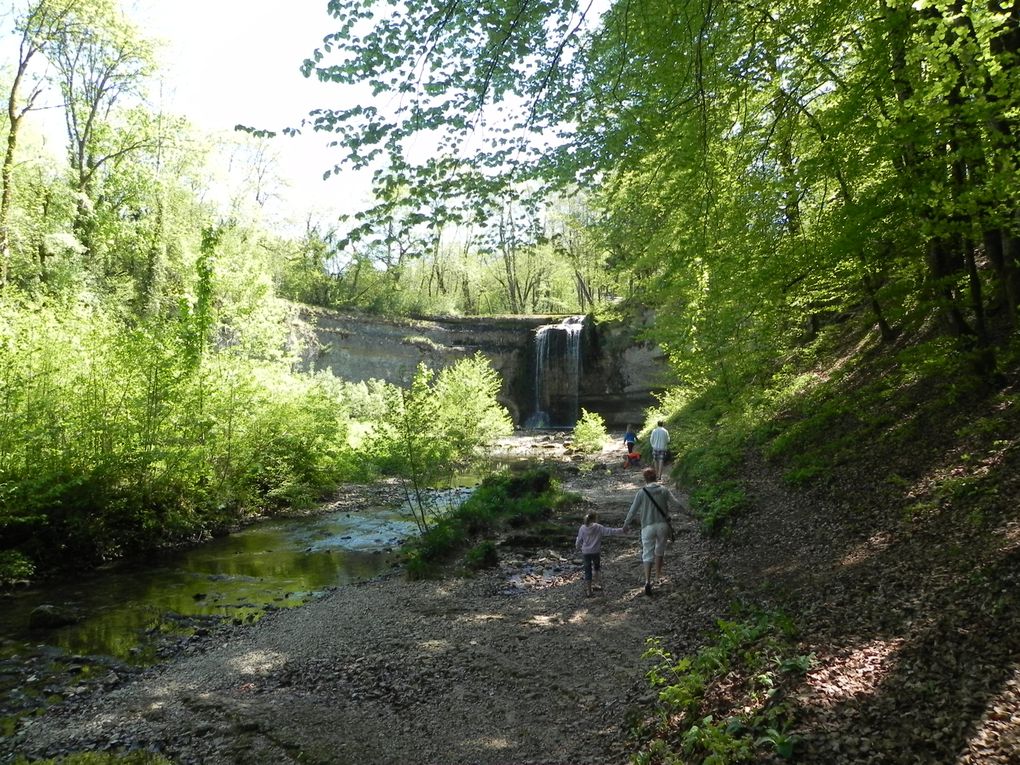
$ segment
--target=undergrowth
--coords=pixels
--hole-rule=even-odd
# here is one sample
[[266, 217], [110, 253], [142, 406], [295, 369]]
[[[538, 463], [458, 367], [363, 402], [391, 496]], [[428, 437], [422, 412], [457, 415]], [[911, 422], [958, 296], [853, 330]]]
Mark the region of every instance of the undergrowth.
[[801, 488], [833, 480], [843, 466], [860, 466], [866, 456], [881, 463], [883, 456], [917, 451], [935, 430], [956, 443], [963, 466], [974, 465], [972, 474], [950, 476], [934, 487], [928, 501], [942, 505], [949, 499], [992, 498], [995, 485], [976, 468], [1016, 445], [1016, 397], [1001, 382], [1017, 372], [1018, 343], [1003, 348], [999, 361], [1000, 375], [990, 378], [976, 369], [974, 353], [955, 341], [940, 337], [895, 347], [860, 342], [850, 353], [847, 339], [834, 330], [790, 357], [769, 377], [758, 375], [737, 392], [712, 386], [696, 392], [674, 392], [665, 401], [675, 457], [672, 476], [691, 493], [692, 507], [708, 533], [720, 533], [749, 503], [744, 485], [738, 478], [749, 450], [756, 450], [779, 467], [788, 485]]
[[[36, 765], [171, 765], [172, 761], [160, 755], [142, 751], [136, 751], [123, 754], [90, 752], [70, 754], [53, 759], [39, 760], [31, 760]], [[14, 761], [15, 765], [26, 765], [30, 761], [19, 758]]]
[[[657, 692], [658, 705], [655, 715], [634, 725], [631, 734], [638, 748], [631, 761], [635, 765], [678, 765], [691, 762], [719, 765], [757, 760], [765, 756], [794, 757], [798, 739], [790, 731], [794, 722], [791, 708], [785, 701], [787, 690], [815, 664], [814, 655], [798, 653], [794, 624], [782, 614], [759, 613], [734, 621], [719, 621], [717, 634], [693, 656], [676, 657], [664, 648], [660, 638], [650, 638], [644, 657], [655, 662], [647, 677]], [[741, 710], [722, 718], [719, 709]]]
[[606, 428], [605, 422], [601, 415], [586, 410], [582, 408], [580, 417], [573, 430], [572, 437], [572, 444], [574, 448], [581, 452], [590, 454], [599, 452], [609, 437]]
[[435, 521], [425, 533], [407, 543], [405, 552], [406, 572], [410, 579], [421, 579], [436, 575], [443, 565], [474, 543], [465, 556], [465, 566], [471, 570], [494, 565], [496, 560], [495, 545], [491, 538], [499, 529], [523, 526], [547, 517], [555, 508], [573, 500], [573, 496], [561, 493], [547, 470], [534, 469], [519, 474], [504, 473], [486, 478], [464, 503]]

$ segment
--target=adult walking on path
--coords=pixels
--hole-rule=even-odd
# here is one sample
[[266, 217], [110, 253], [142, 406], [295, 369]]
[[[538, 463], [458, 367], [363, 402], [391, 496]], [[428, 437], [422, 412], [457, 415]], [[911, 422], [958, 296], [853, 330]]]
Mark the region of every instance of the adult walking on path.
[[650, 433], [649, 440], [652, 450], [653, 463], [655, 467], [656, 475], [656, 480], [661, 480], [667, 451], [670, 439], [669, 433], [664, 426], [664, 422], [659, 420], [656, 427]]
[[668, 541], [672, 541], [674, 534], [670, 519], [670, 504], [689, 513], [689, 507], [666, 487], [658, 483], [655, 469], [650, 467], [641, 472], [646, 484], [635, 495], [623, 525], [624, 531], [628, 530], [635, 517], [639, 520], [641, 531], [642, 560], [645, 578], [644, 590], [646, 595], [652, 595], [652, 567], [654, 562], [657, 579], [661, 580], [663, 573], [665, 549]]

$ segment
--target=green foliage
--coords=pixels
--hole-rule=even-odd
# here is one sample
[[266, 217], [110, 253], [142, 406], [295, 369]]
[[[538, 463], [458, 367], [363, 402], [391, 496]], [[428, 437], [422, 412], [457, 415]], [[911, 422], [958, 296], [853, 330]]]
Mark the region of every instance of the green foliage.
[[609, 438], [604, 419], [597, 413], [588, 411], [582, 408], [580, 418], [574, 427], [572, 437], [572, 446], [577, 450], [588, 454], [600, 452]]
[[[692, 761], [723, 764], [757, 760], [765, 747], [785, 758], [793, 756], [797, 738], [789, 733], [788, 710], [782, 702], [784, 687], [814, 666], [814, 655], [797, 654], [791, 639], [794, 631], [790, 620], [781, 614], [759, 614], [741, 621], [720, 621], [718, 634], [694, 655], [677, 658], [664, 649], [661, 639], [650, 637], [644, 657], [655, 661], [648, 673], [649, 681], [657, 690], [662, 713], [656, 726], [639, 729], [638, 735], [645, 743], [632, 758], [633, 762], [681, 763]], [[726, 682], [727, 695], [737, 694], [730, 707], [744, 711], [724, 718], [707, 708], [706, 699], [712, 688]]]
[[344, 478], [359, 474], [347, 441], [348, 422], [340, 386], [331, 385], [331, 376], [298, 376], [277, 365], [247, 360], [231, 352], [191, 354], [178, 326], [153, 322], [127, 326], [112, 315], [84, 305], [23, 300], [9, 292], [0, 303], [0, 423], [0, 546], [46, 563], [75, 558], [89, 562], [114, 557], [125, 551], [170, 544], [234, 522], [240, 515], [287, 505], [307, 505]]
[[814, 653], [809, 654], [799, 655], [786, 658], [779, 661], [779, 668], [784, 672], [800, 674], [805, 674], [818, 663]]
[[447, 484], [458, 467], [468, 466], [482, 457], [480, 449], [495, 439], [512, 433], [512, 425], [505, 409], [497, 402], [500, 380], [483, 356], [477, 354], [442, 370], [438, 375], [424, 365], [420, 366], [408, 390], [391, 386], [385, 388], [387, 403], [372, 431], [370, 451], [379, 469], [399, 476], [405, 480], [405, 492], [418, 525], [422, 531], [429, 529], [428, 489]]
[[765, 729], [765, 734], [756, 740], [755, 745], [759, 747], [770, 745], [778, 756], [785, 759], [793, 759], [798, 738], [784, 730], [779, 729], [772, 727]]
[[[342, 85], [369, 82], [378, 95], [401, 95], [382, 105], [315, 110], [315, 127], [335, 132], [351, 167], [376, 166], [377, 206], [354, 219], [348, 238], [370, 240], [379, 253], [439, 251], [442, 227], [494, 224], [487, 248], [510, 306], [532, 307], [536, 289], [525, 257], [545, 244], [513, 208], [537, 208], [536, 196], [580, 179], [594, 199], [583, 221], [584, 268], [608, 270], [658, 313], [648, 337], [663, 346], [685, 387], [733, 399], [751, 378], [762, 388], [778, 365], [843, 322], [865, 320], [885, 344], [928, 324], [960, 346], [944, 369], [953, 374], [970, 365], [988, 379], [998, 349], [989, 327], [990, 309], [1004, 309], [1014, 327], [1019, 293], [1011, 216], [1020, 195], [1008, 117], [1018, 108], [1011, 20], [992, 6], [932, 2], [890, 5], [881, 13], [784, 0], [763, 17], [755, 7], [655, 0], [609, 3], [597, 19], [571, 4], [497, 2], [481, 14], [473, 7], [428, 0], [395, 10], [384, 0], [338, 0], [331, 5], [338, 27], [304, 64], [304, 74]], [[436, 151], [418, 163], [409, 160], [408, 144], [422, 133], [439, 142]], [[448, 273], [436, 260], [421, 267], [431, 286]], [[430, 40], [427, 69], [405, 53]], [[803, 482], [825, 472], [799, 468], [790, 477]], [[408, 229], [423, 228], [416, 248], [405, 246]], [[943, 394], [966, 398], [968, 387], [946, 386]], [[853, 54], [831, 40], [853, 40]]]
[[[386, 193], [373, 212], [352, 216], [345, 225], [325, 232], [313, 227], [301, 242], [292, 244], [276, 275], [283, 295], [292, 299], [331, 308], [386, 315], [415, 316], [542, 313], [547, 314], [585, 313], [608, 305], [615, 295], [615, 277], [605, 267], [606, 256], [587, 230], [593, 214], [586, 195], [576, 191], [567, 196], [550, 196], [545, 212], [536, 205], [517, 205], [512, 198], [488, 206], [483, 216], [470, 223], [443, 224], [454, 205], [448, 198], [436, 207], [411, 189], [406, 193]], [[421, 337], [409, 337], [406, 341], [428, 347]]]
[[681, 741], [685, 754], [704, 753], [703, 765], [724, 765], [751, 760], [753, 752], [751, 742], [745, 738], [734, 733], [728, 721], [715, 722], [710, 714], [690, 727], [683, 735]]
[[736, 480], [719, 481], [700, 487], [691, 493], [692, 504], [705, 529], [714, 533], [720, 532], [724, 528], [727, 521], [746, 506], [747, 500], [744, 489]]
[[[31, 760], [36, 765], [171, 765], [172, 761], [158, 754], [142, 751], [122, 753], [92, 752], [86, 752], [64, 755], [54, 759], [38, 760]], [[27, 765], [28, 761], [17, 757], [14, 761], [15, 765]]]
[[465, 556], [465, 564], [468, 569], [477, 570], [488, 568], [495, 568], [498, 564], [498, 556], [495, 544], [490, 540], [484, 540], [470, 549]]
[[[406, 546], [406, 569], [408, 577], [414, 579], [426, 578], [436, 574], [440, 566], [461, 550], [470, 540], [481, 536], [488, 537], [504, 526], [518, 526], [536, 521], [546, 516], [554, 508], [573, 499], [559, 492], [548, 472], [543, 470], [533, 470], [519, 474], [503, 473], [486, 478], [464, 503], [436, 519], [420, 537], [410, 540]], [[466, 554], [465, 565], [472, 569], [494, 565], [496, 561], [496, 550], [491, 538], [483, 539]]]
[[751, 435], [767, 414], [753, 408], [743, 409], [733, 403], [719, 387], [706, 389], [698, 395], [686, 391], [673, 391], [663, 398], [663, 407], [671, 413], [665, 417], [671, 436], [671, 450], [674, 455], [673, 472], [682, 485], [689, 488], [693, 510], [707, 531], [718, 532], [724, 528], [727, 520], [746, 506], [746, 494], [741, 484], [735, 477], [742, 463]]
[[15, 550], [0, 550], [0, 586], [23, 580], [31, 579], [35, 572], [35, 565], [23, 554]]
[[353, 418], [364, 421], [373, 421], [381, 418], [386, 409], [387, 393], [387, 384], [383, 381], [375, 378], [355, 383], [344, 381], [337, 381], [343, 387], [343, 397]]

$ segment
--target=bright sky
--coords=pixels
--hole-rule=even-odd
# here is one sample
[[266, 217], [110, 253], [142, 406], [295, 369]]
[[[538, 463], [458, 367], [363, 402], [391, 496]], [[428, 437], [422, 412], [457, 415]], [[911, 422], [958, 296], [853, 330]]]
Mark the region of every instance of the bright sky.
[[[166, 112], [185, 116], [197, 128], [210, 134], [232, 132], [236, 124], [277, 131], [295, 125], [314, 108], [348, 106], [357, 96], [337, 85], [304, 78], [299, 70], [302, 63], [338, 24], [327, 13], [327, 0], [120, 0], [122, 7], [145, 38], [164, 44], [157, 57], [163, 67], [160, 82], [153, 83], [152, 98]], [[271, 143], [280, 161], [280, 174], [287, 185], [274, 209], [266, 209], [277, 222], [302, 225], [307, 213], [327, 224], [340, 212], [352, 212], [368, 206], [370, 190], [367, 172], [357, 176], [349, 173], [323, 181], [323, 173], [334, 166], [341, 152], [326, 146], [333, 136], [306, 131], [299, 138], [280, 136]], [[43, 132], [54, 137], [46, 142], [61, 153], [65, 142], [62, 118], [57, 110], [39, 112], [34, 116], [50, 124]], [[0, 40], [0, 63], [10, 63], [16, 51], [7, 52], [15, 39]], [[8, 13], [0, 9], [0, 19], [8, 21]], [[597, 7], [607, 4], [605, 0], [594, 0]]]
[[[164, 64], [162, 94], [167, 111], [185, 115], [194, 125], [208, 132], [232, 131], [236, 124], [273, 130], [296, 125], [311, 109], [337, 103], [339, 88], [302, 77], [299, 67], [337, 23], [326, 13], [327, 0], [126, 0], [125, 8], [146, 37], [163, 41], [164, 47], [159, 57]], [[299, 138], [280, 137], [273, 142], [281, 160], [281, 173], [289, 184], [284, 208], [300, 220], [306, 210], [315, 209], [325, 217], [338, 210], [349, 211], [367, 195], [367, 184], [342, 177], [323, 181], [322, 174], [335, 163], [335, 154], [326, 148], [329, 135], [307, 132]]]
[[[198, 130], [210, 134], [233, 134], [237, 124], [279, 132], [284, 127], [295, 126], [314, 108], [337, 106], [355, 96], [337, 86], [302, 77], [300, 67], [327, 34], [335, 30], [336, 22], [326, 12], [327, 0], [120, 0], [121, 6], [143, 37], [161, 45], [156, 57], [162, 67], [158, 80], [151, 83], [152, 107], [186, 117]], [[369, 203], [369, 184], [366, 176], [343, 175], [323, 181], [323, 173], [335, 165], [339, 151], [326, 148], [332, 136], [307, 130], [298, 138], [280, 135], [270, 144], [279, 161], [278, 172], [286, 186], [264, 209], [272, 223], [302, 227], [308, 214], [328, 225], [339, 213], [359, 210]], [[30, 112], [29, 121], [43, 135], [47, 152], [62, 157], [66, 140], [62, 111], [52, 107]], [[12, 9], [0, 9], [0, 71], [9, 72], [17, 57], [17, 37], [8, 33]], [[53, 107], [60, 100], [52, 94], [43, 105]], [[22, 9], [24, 3], [16, 1], [13, 8]], [[27, 139], [22, 151], [29, 151]]]
[[275, 128], [286, 122], [294, 122], [309, 109], [322, 104], [325, 99], [324, 86], [303, 77], [298, 68], [336, 23], [326, 13], [326, 0], [300, 0], [289, 2], [266, 0], [134, 0], [126, 6], [147, 37], [166, 42], [160, 58], [167, 63], [163, 74], [171, 101], [209, 129], [231, 129], [237, 122]]

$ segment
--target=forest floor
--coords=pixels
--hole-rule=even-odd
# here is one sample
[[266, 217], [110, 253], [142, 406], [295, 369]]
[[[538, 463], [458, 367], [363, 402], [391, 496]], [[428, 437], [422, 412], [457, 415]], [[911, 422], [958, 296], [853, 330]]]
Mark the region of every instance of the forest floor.
[[640, 483], [640, 471], [622, 468], [615, 450], [580, 470], [554, 437], [515, 446], [559, 467], [565, 488], [584, 497], [559, 519], [562, 535], [503, 540], [499, 567], [472, 576], [409, 583], [399, 574], [337, 590], [302, 607], [272, 612], [253, 625], [225, 628], [168, 660], [114, 685], [74, 697], [27, 721], [0, 745], [0, 761], [88, 750], [144, 748], [160, 751], [178, 763], [626, 763], [638, 745], [628, 736], [634, 723], [654, 713], [656, 695], [645, 676], [652, 662], [642, 657], [647, 638], [658, 635], [673, 654], [695, 653], [737, 601], [788, 612], [799, 627], [798, 650], [815, 655], [813, 665], [789, 696], [798, 744], [795, 762], [820, 763], [1008, 763], [1020, 759], [1020, 639], [1017, 579], [1020, 569], [1020, 523], [1015, 512], [981, 524], [895, 516], [853, 502], [820, 506], [825, 499], [788, 489], [769, 466], [750, 458], [746, 467], [753, 507], [724, 538], [706, 537], [690, 522], [667, 553], [667, 578], [649, 597], [643, 594], [637, 535], [608, 538], [603, 547], [604, 590], [587, 599], [572, 541], [584, 512], [595, 508], [606, 525], [619, 526]]

